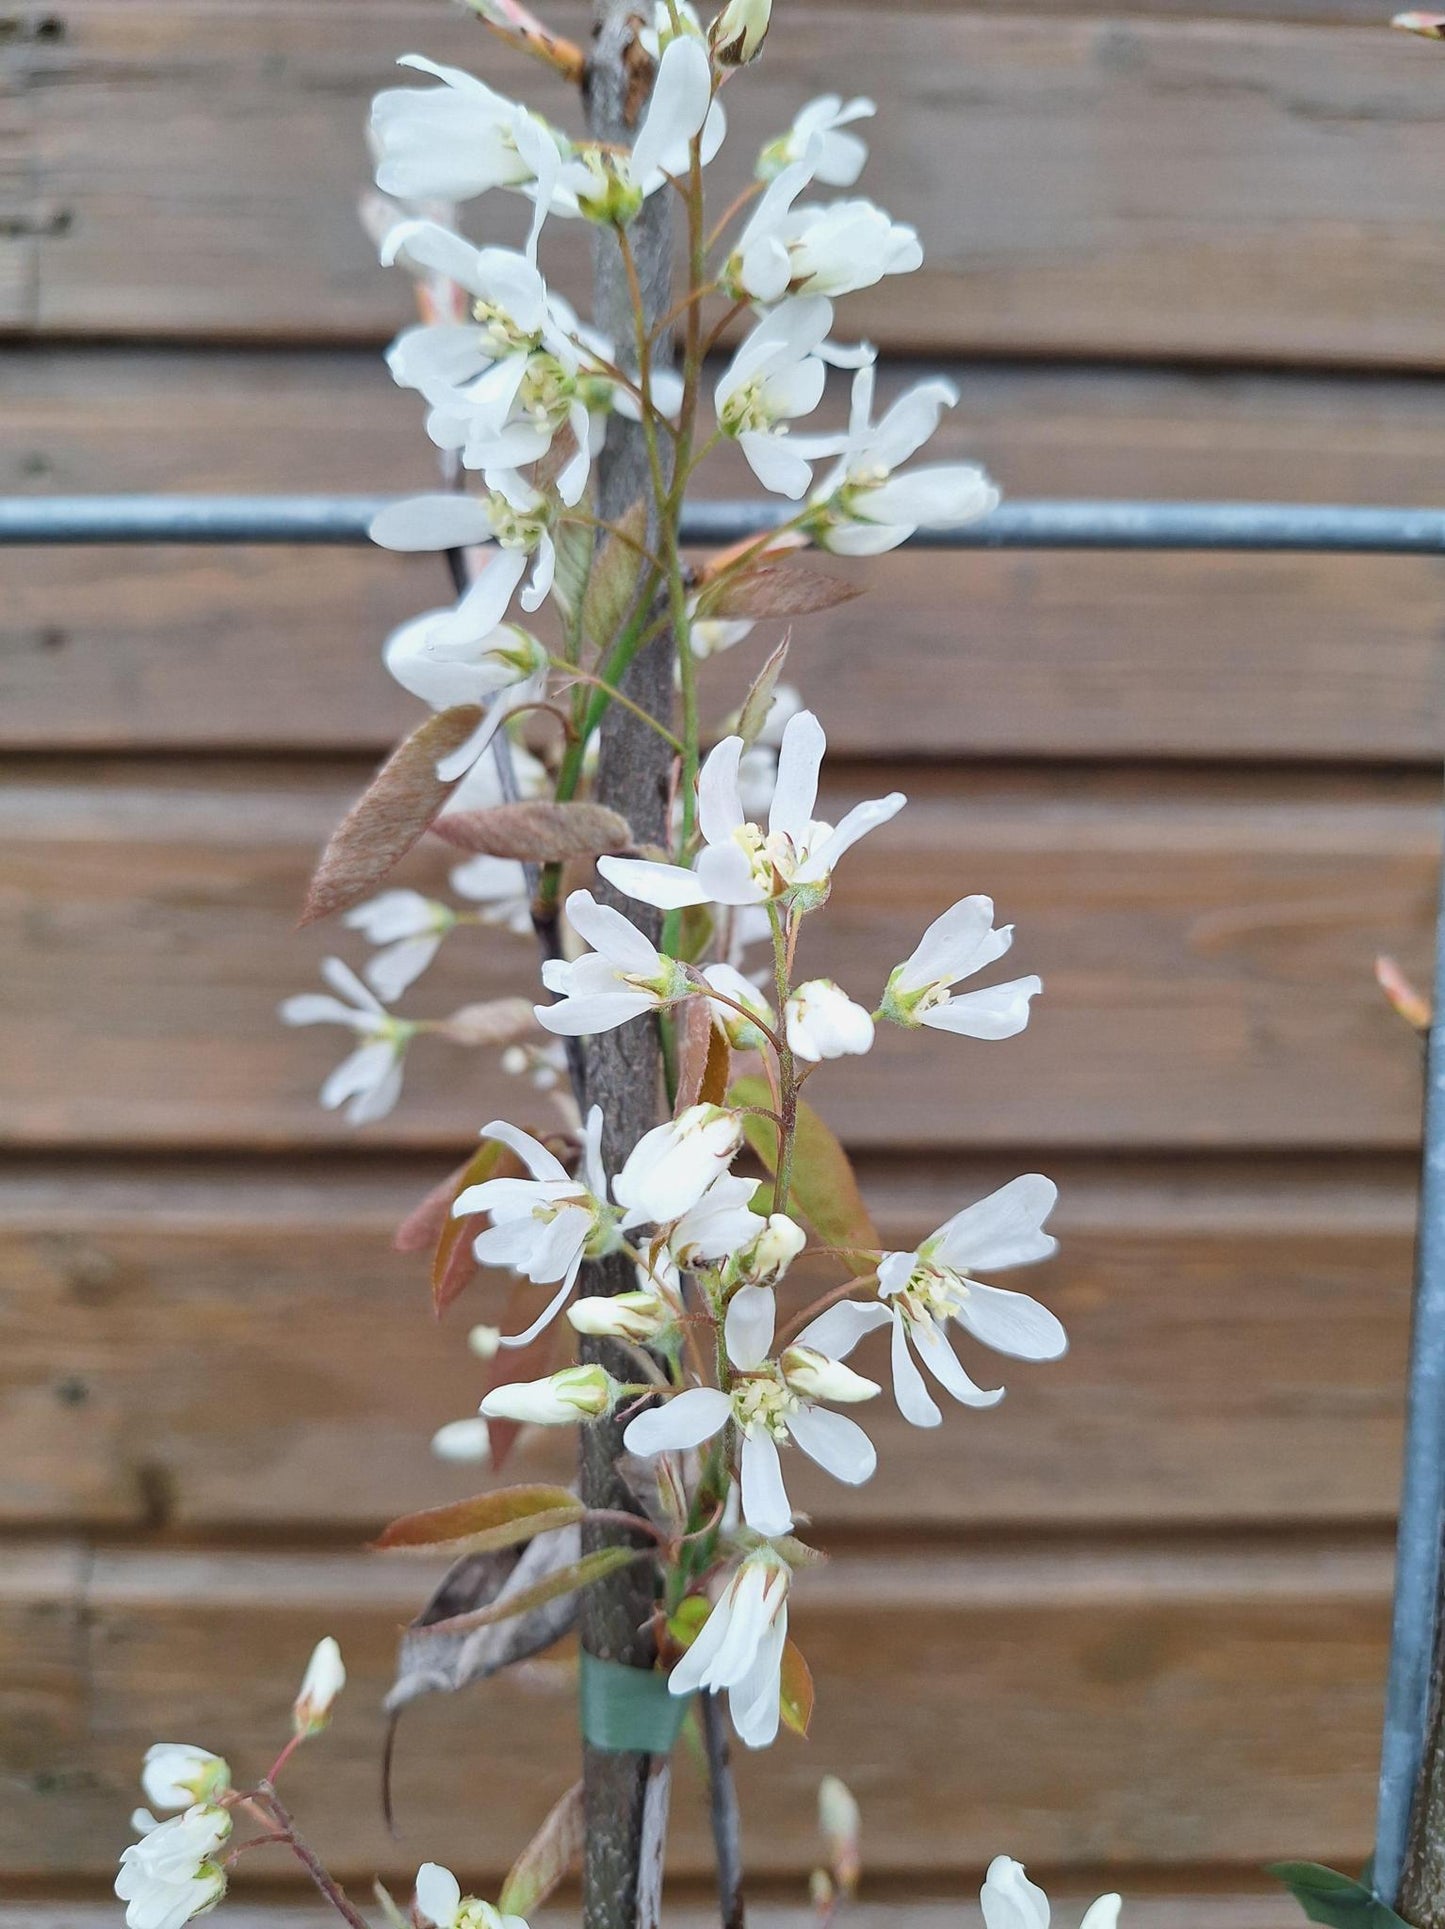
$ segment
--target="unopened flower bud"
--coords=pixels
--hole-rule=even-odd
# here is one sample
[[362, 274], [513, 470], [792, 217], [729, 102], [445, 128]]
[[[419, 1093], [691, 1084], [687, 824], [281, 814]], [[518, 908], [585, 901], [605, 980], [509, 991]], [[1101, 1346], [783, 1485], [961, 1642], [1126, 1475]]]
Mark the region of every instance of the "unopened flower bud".
[[860, 1843], [861, 1817], [858, 1803], [847, 1785], [834, 1775], [825, 1775], [819, 1783], [818, 1808], [820, 1830], [828, 1850], [833, 1879], [844, 1895], [851, 1897], [856, 1891], [861, 1873]]
[[617, 1295], [585, 1297], [574, 1302], [568, 1309], [567, 1318], [575, 1329], [584, 1334], [614, 1337], [635, 1342], [646, 1342], [655, 1338], [673, 1319], [673, 1313], [656, 1294], [645, 1290]]
[[480, 1410], [484, 1416], [546, 1426], [569, 1425], [583, 1418], [595, 1418], [610, 1411], [618, 1391], [617, 1384], [603, 1368], [595, 1364], [568, 1368], [539, 1381], [508, 1384], [492, 1390], [483, 1399]]
[[825, 1869], [817, 1868], [812, 1871], [809, 1880], [809, 1894], [812, 1905], [819, 1912], [831, 1912], [836, 1900], [835, 1886], [831, 1877]]
[[843, 1363], [807, 1346], [792, 1346], [782, 1354], [780, 1365], [789, 1388], [809, 1399], [841, 1404], [860, 1403], [876, 1396], [881, 1390], [876, 1383], [861, 1376]]
[[815, 979], [802, 985], [788, 998], [785, 1013], [786, 1033], [789, 1046], [797, 1056], [811, 1062], [868, 1052], [874, 1040], [874, 1023], [868, 1012], [846, 996], [838, 985], [827, 979]]
[[148, 1802], [158, 1809], [178, 1809], [211, 1802], [229, 1790], [231, 1783], [229, 1766], [224, 1759], [204, 1749], [184, 1744], [156, 1743], [147, 1750], [141, 1776], [142, 1787]]
[[728, 0], [709, 28], [709, 42], [715, 60], [720, 66], [735, 67], [747, 64], [757, 57], [769, 29], [772, 0]]
[[321, 1731], [329, 1722], [331, 1709], [347, 1678], [339, 1646], [334, 1638], [327, 1636], [317, 1643], [307, 1666], [293, 1710], [294, 1730], [298, 1736], [311, 1736]]
[[469, 1350], [478, 1358], [484, 1361], [489, 1361], [494, 1358], [499, 1350], [502, 1337], [502, 1333], [499, 1327], [479, 1323], [468, 1330], [467, 1343]]
[[765, 1228], [748, 1248], [737, 1257], [738, 1277], [752, 1284], [772, 1284], [781, 1278], [806, 1245], [806, 1232], [785, 1213], [772, 1213]]

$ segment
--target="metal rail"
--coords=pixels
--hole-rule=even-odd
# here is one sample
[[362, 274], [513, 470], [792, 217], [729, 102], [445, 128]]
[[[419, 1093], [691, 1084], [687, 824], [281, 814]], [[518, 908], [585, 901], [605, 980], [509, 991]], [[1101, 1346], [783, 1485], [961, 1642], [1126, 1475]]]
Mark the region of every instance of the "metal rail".
[[[1171, 550], [1445, 555], [1445, 510], [1267, 503], [1017, 500], [962, 530], [917, 533], [910, 546], [981, 549]], [[126, 544], [365, 544], [370, 520], [390, 498], [375, 496], [153, 496], [0, 497], [0, 545]], [[723, 545], [778, 523], [788, 511], [774, 503], [721, 501], [690, 504], [684, 515], [683, 537], [698, 546]]]
[[[1435, 987], [1436, 1022], [1430, 1037], [1425, 1112], [1425, 1146], [1410, 1357], [1408, 1411], [1390, 1663], [1380, 1777], [1374, 1880], [1377, 1895], [1395, 1902], [1405, 1859], [1412, 1797], [1423, 1757], [1442, 1568], [1442, 1527], [1445, 1523], [1445, 876], [1442, 872]], [[1445, 510], [1270, 503], [1028, 500], [1007, 503], [981, 521], [956, 531], [917, 534], [910, 546], [941, 548], [1445, 555]], [[390, 498], [365, 496], [136, 496], [0, 498], [0, 546], [96, 544], [366, 544], [370, 520]], [[782, 520], [788, 511], [772, 503], [722, 501], [691, 504], [684, 513], [683, 537], [699, 547], [728, 544]]]

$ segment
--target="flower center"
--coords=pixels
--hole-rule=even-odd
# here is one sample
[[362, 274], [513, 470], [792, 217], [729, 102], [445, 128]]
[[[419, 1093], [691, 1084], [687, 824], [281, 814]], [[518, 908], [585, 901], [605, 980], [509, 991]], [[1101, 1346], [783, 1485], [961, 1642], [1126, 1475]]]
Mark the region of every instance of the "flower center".
[[903, 1289], [893, 1295], [894, 1303], [900, 1305], [910, 1323], [922, 1324], [929, 1321], [944, 1321], [957, 1312], [968, 1296], [970, 1283], [964, 1276], [950, 1269], [925, 1261], [914, 1270]]
[[480, 328], [483, 348], [494, 360], [513, 353], [534, 351], [540, 344], [540, 337], [523, 331], [508, 310], [499, 304], [479, 298], [473, 302], [472, 313]]
[[531, 552], [537, 547], [548, 528], [549, 516], [545, 501], [524, 509], [515, 508], [500, 491], [493, 491], [487, 499], [487, 513], [496, 540], [501, 547]]
[[541, 427], [555, 427], [565, 420], [570, 403], [576, 391], [576, 380], [552, 354], [534, 354], [529, 357], [526, 371], [517, 396], [517, 408]]
[[762, 378], [758, 377], [736, 389], [729, 395], [721, 413], [720, 425], [728, 435], [737, 436], [747, 432], [766, 431], [772, 428], [775, 418], [769, 402], [766, 385]]
[[788, 1416], [803, 1403], [783, 1382], [781, 1376], [759, 1373], [740, 1380], [733, 1390], [732, 1397], [735, 1419], [744, 1433], [764, 1431], [776, 1441], [788, 1439]]

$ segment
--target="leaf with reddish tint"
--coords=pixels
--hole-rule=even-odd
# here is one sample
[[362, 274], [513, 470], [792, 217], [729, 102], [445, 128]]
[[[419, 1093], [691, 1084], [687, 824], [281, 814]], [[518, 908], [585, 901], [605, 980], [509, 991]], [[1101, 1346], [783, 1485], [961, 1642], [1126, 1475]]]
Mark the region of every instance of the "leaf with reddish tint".
[[789, 631], [767, 658], [754, 680], [741, 709], [735, 733], [749, 746], [756, 742], [764, 729], [775, 698], [778, 682], [787, 659], [791, 637]]
[[610, 1547], [595, 1550], [531, 1586], [519, 1589], [484, 1607], [448, 1620], [432, 1623], [434, 1630], [457, 1633], [477, 1629], [526, 1612], [588, 1586], [638, 1559], [647, 1557], [648, 1551], [622, 1547]]
[[637, 546], [646, 542], [648, 523], [647, 505], [639, 499], [614, 521], [615, 534], [608, 535], [594, 555], [583, 598], [581, 616], [583, 631], [605, 653], [616, 640], [634, 604], [646, 564]]
[[526, 1918], [551, 1896], [580, 1855], [584, 1839], [583, 1784], [579, 1781], [557, 1802], [506, 1877], [496, 1905], [501, 1914]]
[[450, 1217], [451, 1203], [465, 1182], [464, 1176], [470, 1165], [469, 1161], [459, 1166], [430, 1190], [411, 1210], [397, 1227], [392, 1240], [393, 1251], [411, 1253], [433, 1248], [445, 1229]]
[[862, 595], [861, 586], [793, 560], [766, 563], [724, 583], [716, 592], [707, 594], [699, 608], [709, 619], [746, 619], [787, 618], [824, 611]]
[[481, 723], [483, 712], [475, 705], [459, 705], [432, 716], [398, 746], [332, 834], [314, 874], [300, 921], [303, 926], [353, 905], [375, 888], [431, 825], [459, 780], [438, 778], [436, 764], [466, 741]]
[[1375, 975], [1377, 983], [1395, 1012], [1415, 1030], [1424, 1033], [1429, 1031], [1432, 1020], [1432, 1003], [1406, 976], [1393, 958], [1382, 954], [1375, 959]]
[[446, 1546], [457, 1552], [487, 1552], [533, 1538], [536, 1534], [580, 1520], [586, 1509], [568, 1489], [552, 1485], [524, 1485], [497, 1491], [402, 1517], [389, 1524], [371, 1546], [380, 1551], [424, 1549]]
[[780, 1672], [781, 1701], [780, 1705], [782, 1721], [793, 1732], [806, 1739], [812, 1718], [814, 1703], [814, 1685], [810, 1669], [802, 1653], [790, 1637], [785, 1641]]
[[499, 1140], [486, 1140], [454, 1177], [447, 1212], [439, 1231], [431, 1269], [433, 1308], [438, 1318], [459, 1294], [477, 1268], [471, 1249], [473, 1241], [487, 1223], [486, 1214], [474, 1214], [459, 1218], [451, 1215], [450, 1206], [464, 1189], [496, 1176], [526, 1176], [526, 1170]]
[[[790, 1195], [784, 1209], [805, 1220], [826, 1245], [840, 1249], [850, 1270], [860, 1276], [874, 1272], [874, 1262], [854, 1256], [851, 1249], [878, 1251], [881, 1242], [859, 1190], [851, 1162], [833, 1131], [811, 1107], [799, 1100]], [[743, 1119], [746, 1141], [771, 1173], [776, 1173], [779, 1131], [773, 1120], [753, 1112]], [[771, 1094], [763, 1078], [749, 1077], [734, 1082], [728, 1101], [733, 1106], [772, 1106]]]
[[[547, 1326], [525, 1348], [500, 1350], [489, 1364], [484, 1393], [504, 1384], [534, 1381], [550, 1373], [563, 1334], [573, 1330], [558, 1319]], [[504, 1330], [510, 1332], [524, 1330], [538, 1311], [538, 1288], [528, 1281], [516, 1280], [509, 1295]], [[521, 1422], [505, 1419], [489, 1420], [489, 1459], [492, 1470], [499, 1473], [508, 1459], [521, 1431]]]
[[433, 826], [435, 833], [449, 843], [468, 852], [537, 863], [550, 863], [625, 851], [633, 845], [631, 826], [620, 814], [595, 803], [538, 801], [500, 805], [489, 809], [448, 813]]
[[674, 1116], [696, 1104], [720, 1105], [724, 1102], [731, 1073], [731, 1048], [725, 1035], [715, 1022], [709, 1001], [700, 997], [689, 1000], [677, 1009], [678, 1085]]

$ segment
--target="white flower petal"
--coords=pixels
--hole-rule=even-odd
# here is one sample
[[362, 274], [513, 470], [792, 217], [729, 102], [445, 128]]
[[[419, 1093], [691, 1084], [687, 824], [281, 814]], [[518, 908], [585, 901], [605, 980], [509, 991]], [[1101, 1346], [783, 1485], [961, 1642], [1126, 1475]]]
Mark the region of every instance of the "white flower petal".
[[744, 746], [741, 737], [729, 736], [719, 742], [704, 761], [698, 777], [698, 821], [704, 837], [709, 844], [727, 844], [744, 821], [739, 792], [739, 762]]
[[793, 1344], [810, 1348], [837, 1360], [844, 1360], [867, 1333], [889, 1324], [892, 1316], [888, 1307], [877, 1302], [857, 1302], [845, 1300], [823, 1312], [801, 1330]]
[[984, 988], [953, 997], [920, 1013], [921, 1023], [928, 1027], [987, 1041], [997, 1041], [1016, 1036], [1026, 1028], [1030, 1018], [1030, 1000], [1042, 991], [1042, 979], [1032, 975], [1002, 985]]
[[789, 720], [780, 747], [777, 780], [769, 816], [769, 831], [786, 833], [799, 849], [804, 846], [816, 803], [819, 771], [826, 746], [826, 739], [821, 724], [811, 711], [802, 711]]
[[598, 859], [597, 868], [603, 876], [625, 895], [665, 910], [676, 909], [708, 902], [708, 897], [693, 872], [684, 867], [642, 860], [603, 856]]
[[978, 1387], [963, 1369], [944, 1334], [932, 1321], [911, 1326], [910, 1336], [920, 1359], [936, 1380], [961, 1404], [978, 1410], [996, 1406], [1004, 1396], [1004, 1388], [985, 1390]]
[[660, 1406], [645, 1411], [630, 1422], [624, 1433], [624, 1444], [629, 1452], [649, 1456], [665, 1451], [688, 1449], [715, 1435], [731, 1418], [731, 1402], [726, 1395], [714, 1388], [696, 1387], [678, 1394]]
[[741, 1286], [729, 1301], [725, 1321], [725, 1343], [731, 1363], [742, 1372], [752, 1371], [764, 1362], [772, 1345], [776, 1323], [776, 1301], [771, 1287]]
[[817, 1406], [805, 1406], [789, 1415], [789, 1431], [796, 1444], [823, 1469], [845, 1484], [858, 1485], [870, 1478], [877, 1465], [876, 1449], [862, 1427], [845, 1415]]
[[935, 1256], [946, 1265], [962, 1273], [988, 1272], [1044, 1259], [1055, 1253], [1058, 1243], [1041, 1229], [1057, 1200], [1057, 1188], [1045, 1175], [1024, 1174], [948, 1219], [928, 1243]]
[[443, 1866], [428, 1861], [419, 1868], [415, 1883], [416, 1903], [422, 1914], [440, 1929], [450, 1929], [460, 1908], [461, 1892], [457, 1878]]
[[994, 1349], [1017, 1358], [1040, 1361], [1062, 1357], [1068, 1346], [1066, 1331], [1055, 1315], [1028, 1295], [974, 1282], [969, 1285], [967, 1297], [954, 1315], [958, 1322], [977, 1338]]
[[901, 1309], [895, 1309], [891, 1342], [891, 1358], [895, 1396], [900, 1413], [913, 1426], [929, 1428], [939, 1425], [942, 1419], [941, 1411], [928, 1393], [921, 1374], [913, 1360], [907, 1344], [907, 1323]]
[[468, 495], [450, 492], [425, 494], [389, 504], [374, 517], [369, 531], [372, 540], [382, 547], [402, 551], [425, 551], [472, 546], [490, 540], [491, 526], [485, 505]]
[[483, 1139], [499, 1141], [516, 1154], [535, 1180], [567, 1182], [569, 1176], [565, 1168], [552, 1152], [529, 1134], [505, 1121], [493, 1120], [483, 1127], [479, 1136]]
[[777, 1445], [767, 1431], [757, 1428], [744, 1434], [741, 1447], [741, 1498], [744, 1520], [756, 1532], [772, 1539], [788, 1533], [794, 1521], [784, 1485]]
[[626, 973], [657, 975], [663, 966], [661, 956], [650, 940], [618, 910], [597, 901], [588, 890], [576, 890], [567, 897], [565, 908], [568, 921], [586, 942]]
[[1022, 1865], [1011, 1858], [1000, 1856], [990, 1864], [980, 1896], [986, 1929], [1048, 1929], [1050, 1914], [1048, 1898], [1042, 1889], [1027, 1880]]

